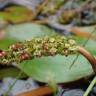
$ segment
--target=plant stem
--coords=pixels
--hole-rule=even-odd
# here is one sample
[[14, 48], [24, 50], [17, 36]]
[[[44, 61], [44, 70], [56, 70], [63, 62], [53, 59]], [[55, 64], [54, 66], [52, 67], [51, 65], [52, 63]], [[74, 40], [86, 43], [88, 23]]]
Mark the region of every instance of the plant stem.
[[55, 81], [53, 80], [54, 81], [50, 81], [48, 84], [48, 86], [52, 89], [53, 93], [53, 96], [57, 96], [56, 93], [57, 95], [58, 87]]
[[90, 63], [95, 73], [96, 73], [96, 60], [94, 56], [93, 56], [86, 50], [82, 47], [78, 46], [78, 52], [82, 54]]
[[93, 87], [96, 83], [96, 75], [95, 77], [92, 81], [88, 88], [83, 96], [88, 96], [88, 94], [89, 94]]

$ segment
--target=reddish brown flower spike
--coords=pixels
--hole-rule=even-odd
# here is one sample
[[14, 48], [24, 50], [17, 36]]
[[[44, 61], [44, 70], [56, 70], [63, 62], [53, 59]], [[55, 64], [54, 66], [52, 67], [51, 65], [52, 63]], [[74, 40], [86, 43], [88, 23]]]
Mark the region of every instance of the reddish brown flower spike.
[[22, 47], [21, 44], [17, 43], [18, 44], [14, 44], [11, 46], [10, 47], [13, 51], [17, 51], [18, 49]]
[[3, 56], [1, 52], [0, 55], [1, 58]]
[[48, 50], [49, 49], [49, 45], [46, 43], [43, 44], [43, 49]]
[[4, 51], [0, 51], [0, 57], [3, 57], [7, 55], [8, 54]]
[[21, 60], [28, 60], [30, 57], [28, 53], [22, 53], [20, 57]]
[[8, 54], [4, 51], [2, 51], [2, 55], [5, 56]]

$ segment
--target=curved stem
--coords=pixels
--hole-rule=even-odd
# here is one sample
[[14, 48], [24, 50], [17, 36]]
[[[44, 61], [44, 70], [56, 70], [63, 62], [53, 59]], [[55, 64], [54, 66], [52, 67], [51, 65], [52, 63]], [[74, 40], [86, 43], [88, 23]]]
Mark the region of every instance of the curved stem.
[[96, 58], [95, 60], [94, 56], [91, 55], [87, 50], [80, 46], [78, 46], [78, 52], [82, 54], [90, 63], [91, 64], [94, 71], [96, 74]]

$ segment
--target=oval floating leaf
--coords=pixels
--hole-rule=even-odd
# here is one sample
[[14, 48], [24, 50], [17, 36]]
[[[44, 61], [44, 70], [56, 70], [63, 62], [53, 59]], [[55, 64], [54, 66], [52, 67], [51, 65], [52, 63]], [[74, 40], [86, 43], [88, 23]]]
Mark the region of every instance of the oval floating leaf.
[[32, 10], [30, 10], [24, 7], [20, 6], [14, 6], [7, 8], [3, 11], [4, 12], [0, 11], [0, 17], [1, 17], [5, 20], [12, 23], [17, 24], [18, 23], [27, 22], [32, 20], [33, 13]]
[[93, 74], [93, 71], [91, 66], [87, 60], [82, 56], [80, 54], [80, 56], [76, 62], [72, 67], [71, 69], [70, 66], [72, 63], [75, 57], [74, 55], [66, 57], [58, 55], [57, 56], [51, 57], [46, 57], [38, 58], [28, 61], [22, 63], [18, 65], [17, 66], [29, 76], [30, 76], [34, 79], [41, 82], [45, 82], [48, 83], [48, 82], [53, 80], [57, 83], [64, 83], [74, 81], [80, 79], [84, 77], [89, 76]]
[[58, 33], [55, 33], [52, 29], [48, 29], [50, 28], [44, 26], [31, 23], [27, 23], [23, 24], [15, 25], [10, 26], [12, 25], [8, 26], [9, 27], [5, 30], [7, 31], [6, 34], [6, 38], [2, 40], [0, 40], [0, 49], [4, 49], [8, 48], [8, 46], [18, 41], [29, 40], [35, 37], [41, 37], [47, 35], [49, 36], [57, 34]]
[[8, 29], [8, 34], [9, 36], [18, 40], [29, 40], [35, 37], [40, 37], [48, 35], [49, 36], [56, 35], [55, 31], [54, 31], [51, 29], [50, 29], [47, 27], [41, 25], [30, 23], [24, 23], [26, 24], [21, 24], [13, 26], [10, 26]]

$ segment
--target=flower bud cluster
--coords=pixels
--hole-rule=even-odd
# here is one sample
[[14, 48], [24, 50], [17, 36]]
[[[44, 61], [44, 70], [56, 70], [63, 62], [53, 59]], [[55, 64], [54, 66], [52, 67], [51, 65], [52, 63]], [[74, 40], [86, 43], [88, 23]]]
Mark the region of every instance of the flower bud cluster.
[[31, 60], [37, 57], [48, 56], [53, 56], [57, 54], [59, 54], [67, 56], [71, 54], [75, 54], [77, 50], [77, 46], [75, 41], [73, 39], [69, 39], [63, 36], [49, 36], [51, 37], [46, 36], [42, 38], [35, 38], [31, 40], [17, 43], [10, 46], [9, 47], [7, 51], [2, 51], [0, 54], [1, 54], [0, 59], [0, 63], [2, 64], [6, 64], [8, 65], [13, 63], [14, 62], [19, 63], [25, 60]]

